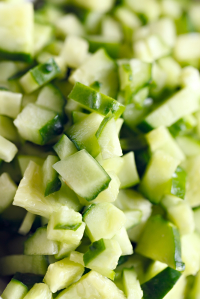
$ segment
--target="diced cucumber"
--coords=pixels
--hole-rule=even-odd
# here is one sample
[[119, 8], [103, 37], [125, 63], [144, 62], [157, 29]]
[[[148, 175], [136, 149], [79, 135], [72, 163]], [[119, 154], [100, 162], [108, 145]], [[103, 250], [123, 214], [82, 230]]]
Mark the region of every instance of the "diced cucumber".
[[185, 200], [189, 203], [191, 207], [198, 207], [200, 204], [200, 199], [199, 194], [200, 196], [200, 191], [199, 184], [198, 184], [200, 176], [199, 172], [200, 162], [200, 155], [196, 155], [198, 156], [190, 157], [192, 158], [186, 160], [183, 165], [183, 169], [185, 170], [187, 174], [186, 189]]
[[142, 299], [143, 297], [143, 292], [140, 286], [140, 284], [137, 278], [137, 276], [136, 272], [134, 268], [126, 269], [126, 267], [123, 271], [123, 283], [125, 291], [125, 293], [128, 299]]
[[102, 276], [102, 275], [97, 272], [93, 271], [90, 271], [90, 272], [84, 275], [79, 281], [60, 293], [56, 298], [57, 299], [86, 299], [90, 298], [103, 299], [125, 299], [125, 296], [121, 290], [119, 290], [113, 282], [107, 278]]
[[47, 261], [45, 257], [43, 256], [35, 256], [15, 255], [9, 255], [0, 258], [0, 262], [1, 274], [6, 276], [15, 274], [16, 272], [27, 273], [39, 274], [40, 275], [45, 275], [47, 268]]
[[96, 271], [101, 274], [113, 280], [115, 275], [113, 269], [115, 269], [117, 265], [119, 258], [121, 254], [121, 250], [119, 245], [117, 241], [112, 239], [113, 240], [100, 239], [89, 246], [89, 250], [84, 254], [83, 259], [84, 263], [86, 267]]
[[121, 90], [125, 90], [125, 100], [128, 105], [130, 103], [132, 99], [134, 94], [135, 94], [142, 88], [149, 84], [152, 74], [151, 75], [152, 68], [151, 64], [146, 63], [141, 61], [138, 59], [131, 59], [130, 61], [128, 60], [123, 60], [119, 61], [119, 68], [120, 86]]
[[96, 81], [101, 82], [100, 93], [104, 94], [110, 97], [115, 97], [118, 89], [118, 85], [117, 66], [115, 62], [111, 59], [103, 48], [100, 49], [89, 58], [71, 75], [69, 79], [72, 84], [79, 82], [85, 85], [89, 86]]
[[188, 276], [189, 275], [196, 275], [197, 273], [200, 269], [200, 237], [198, 233], [194, 232], [190, 234], [187, 234], [181, 237], [182, 258], [182, 259], [185, 264], [185, 268], [184, 275]]
[[33, 17], [34, 17], [33, 4], [31, 3], [0, 3], [0, 25], [1, 29], [0, 48], [0, 57], [3, 59], [8, 59], [27, 62], [29, 63], [32, 61], [33, 43], [33, 24], [34, 26]]
[[168, 189], [170, 184], [170, 180], [177, 167], [179, 163], [179, 160], [173, 158], [168, 154], [163, 151], [159, 150], [154, 153], [148, 165], [144, 175], [139, 186], [139, 190], [152, 202], [155, 203], [159, 203], [159, 202], [164, 194], [166, 193]]
[[26, 294], [27, 294], [28, 290], [27, 286], [22, 283], [19, 281], [12, 278], [11, 280], [4, 291], [1, 296], [2, 298], [3, 299], [23, 299]]
[[53, 148], [61, 160], [63, 160], [69, 156], [77, 152], [77, 149], [72, 141], [64, 134], [63, 135], [60, 139], [53, 147]]
[[58, 291], [59, 290], [66, 288], [72, 284], [80, 279], [84, 271], [84, 267], [81, 265], [72, 261], [68, 258], [66, 258], [50, 265], [47, 270], [46, 274], [44, 278], [44, 282], [48, 285], [52, 293], [54, 293]]
[[200, 152], [200, 144], [199, 140], [194, 138], [190, 136], [177, 136], [176, 139], [177, 143], [187, 157], [198, 155]]
[[53, 79], [58, 76], [61, 71], [59, 67], [56, 63], [53, 58], [51, 58], [45, 63], [43, 63], [28, 71], [25, 75], [21, 77], [20, 82], [20, 83], [22, 87], [26, 93], [30, 93], [36, 90]]
[[5, 115], [12, 118], [16, 118], [19, 113], [20, 113], [22, 98], [22, 94], [20, 93], [16, 93], [8, 91], [0, 90], [0, 114]]
[[0, 115], [0, 135], [5, 138], [11, 141], [12, 142], [17, 143], [19, 142], [19, 138], [17, 130], [13, 123], [12, 119], [6, 116]]
[[138, 221], [138, 217], [135, 221], [133, 218], [132, 223], [134, 224], [136, 220], [138, 224], [134, 227], [129, 229], [128, 232], [129, 237], [131, 241], [135, 241], [137, 242], [144, 228], [145, 224], [151, 213], [152, 208], [152, 204], [147, 200], [139, 193], [134, 190], [130, 189], [123, 189], [125, 190], [120, 190], [119, 193], [117, 200], [115, 201], [115, 205], [120, 209], [124, 211], [126, 216], [126, 211], [133, 211], [137, 210], [141, 211], [140, 218], [141, 216], [141, 221]]
[[[182, 261], [181, 256], [181, 245], [180, 236], [178, 231], [176, 227], [171, 223], [163, 219], [160, 215], [156, 215], [151, 217], [147, 222], [144, 230], [139, 240], [136, 248], [136, 252], [152, 259], [160, 261], [167, 264], [170, 267], [179, 271], [183, 271], [185, 266]], [[155, 248], [154, 244], [158, 244]]]
[[188, 234], [192, 233], [194, 231], [195, 227], [194, 219], [192, 210], [188, 203], [175, 196], [167, 195], [165, 195], [161, 201], [161, 205], [166, 209], [169, 220], [173, 222], [177, 227], [178, 228], [181, 235]]
[[164, 126], [170, 126], [176, 122], [176, 121], [185, 116], [198, 110], [199, 108], [199, 99], [198, 95], [188, 88], [184, 88], [176, 93], [166, 101], [161, 104], [158, 108], [151, 112], [138, 127], [146, 132], [150, 131], [151, 129], [156, 128], [163, 125]]
[[118, 175], [120, 182], [120, 188], [128, 188], [134, 186], [140, 182], [138, 181], [140, 181], [135, 163], [135, 161], [134, 152], [130, 152], [128, 153], [122, 157], [123, 163], [122, 167], [120, 168], [120, 172]]
[[84, 198], [89, 201], [90, 201], [96, 198], [100, 192], [106, 189], [110, 183], [111, 179], [105, 171], [95, 159], [84, 150], [82, 150], [68, 157], [64, 160], [54, 164], [54, 168], [63, 178], [66, 183], [80, 196]]
[[109, 112], [107, 116], [103, 119], [95, 135], [96, 135], [99, 145], [101, 149], [102, 159], [107, 159], [112, 158], [116, 156], [122, 156], [122, 151], [121, 146], [119, 140], [118, 133], [116, 129], [116, 123], [113, 116], [111, 112]]
[[[117, 174], [118, 175], [123, 164], [123, 159], [120, 158], [122, 157], [116, 157], [104, 160], [103, 161], [100, 157], [96, 157], [97, 161], [99, 161], [99, 162], [107, 172], [112, 172], [113, 174], [113, 172]], [[97, 159], [99, 158], [100, 160]]]
[[70, 252], [71, 252], [77, 248], [80, 244], [80, 242], [75, 244], [71, 243], [58, 242], [58, 252], [55, 256], [55, 258], [59, 260], [64, 258], [68, 256]]
[[68, 190], [68, 187], [63, 184], [60, 190], [53, 196], [49, 195], [48, 198], [44, 197], [43, 179], [41, 166], [38, 165], [31, 160], [25, 172], [24, 176], [19, 185], [15, 196], [13, 204], [24, 208], [34, 214], [36, 214], [44, 217], [49, 218], [53, 211], [57, 211], [63, 206], [67, 206], [67, 207], [79, 210], [81, 206], [77, 198], [71, 190]]
[[69, 35], [66, 39], [63, 46], [60, 54], [67, 66], [74, 68], [78, 68], [84, 63], [88, 56], [88, 49], [89, 47], [88, 42], [80, 37], [76, 36], [73, 36]]
[[17, 117], [14, 122], [14, 123], [18, 130], [20, 135], [25, 139], [40, 145], [44, 145], [46, 143], [51, 139], [62, 132], [63, 128], [61, 120], [59, 116], [56, 112], [51, 111], [36, 105], [37, 104], [28, 104]]
[[68, 35], [83, 36], [85, 32], [83, 25], [76, 15], [72, 13], [67, 13], [69, 14], [64, 14], [64, 15], [55, 20], [55, 25], [58, 36], [64, 38]]
[[78, 245], [83, 236], [83, 235], [85, 228], [85, 223], [82, 222], [82, 216], [80, 213], [76, 212], [73, 210], [66, 207], [62, 207], [58, 212], [54, 212], [51, 216], [47, 227], [47, 238], [51, 240], [62, 242], [70, 244]]
[[120, 51], [120, 45], [118, 41], [114, 38], [108, 37], [101, 35], [102, 36], [96, 35], [90, 35], [86, 37], [86, 38], [89, 44], [89, 51], [93, 53], [102, 48], [104, 48], [110, 57], [115, 58], [115, 59], [118, 58]]
[[94, 157], [95, 158], [100, 152], [100, 148], [96, 135], [97, 130], [98, 130], [103, 118], [102, 117], [102, 116], [97, 113], [93, 112], [81, 121], [73, 125], [67, 130], [67, 134], [68, 136], [73, 142], [78, 150], [82, 149], [86, 149], [88, 153]]
[[146, 138], [152, 152], [154, 153], [157, 149], [163, 150], [170, 155], [176, 159], [182, 161], [185, 159], [184, 152], [179, 147], [176, 142], [171, 135], [168, 130], [168, 129], [163, 126], [161, 126], [151, 131], [147, 134], [146, 133]]
[[45, 191], [44, 195], [46, 196], [57, 191], [61, 188], [61, 182], [58, 176], [58, 174], [53, 168], [53, 164], [54, 164], [59, 161], [59, 158], [55, 156], [51, 155], [48, 155], [43, 165], [43, 180]]
[[60, 115], [61, 119], [63, 120], [65, 119], [64, 112], [64, 108], [66, 101], [59, 89], [52, 84], [47, 84], [40, 90], [36, 103], [38, 105], [56, 112]]
[[116, 119], [121, 116], [125, 109], [125, 107], [114, 99], [106, 95], [99, 92], [96, 92], [94, 89], [82, 84], [83, 83], [76, 82], [74, 87], [70, 94], [69, 95], [70, 98], [78, 102], [79, 103], [85, 108], [91, 111], [96, 112], [105, 116], [111, 111]]
[[[175, 44], [174, 51], [174, 55], [177, 60], [182, 63], [189, 63], [192, 61], [193, 61], [197, 62], [197, 66], [198, 65], [198, 61], [200, 57], [199, 53], [200, 45], [200, 34], [198, 33], [193, 33], [195, 32], [192, 33], [182, 34], [178, 36]], [[189, 48], [189, 52], [188, 50]]]
[[10, 206], [14, 198], [17, 188], [16, 184], [13, 181], [7, 173], [3, 173], [0, 177], [0, 213], [1, 213], [7, 208]]
[[24, 254], [27, 255], [53, 255], [57, 253], [58, 251], [58, 247], [56, 242], [52, 241], [47, 239], [47, 228], [45, 227], [39, 227], [36, 232], [27, 239], [24, 244]]
[[52, 294], [49, 289], [47, 285], [43, 283], [36, 283], [27, 294], [24, 298], [25, 299], [31, 299], [35, 298], [40, 299], [52, 299]]
[[128, 236], [127, 232], [125, 227], [122, 227], [115, 235], [112, 239], [112, 240], [116, 240], [119, 244], [122, 252], [121, 255], [124, 256], [133, 254], [133, 248]]
[[17, 147], [11, 142], [5, 138], [0, 135], [0, 159], [4, 160], [6, 162], [11, 162], [15, 156], [18, 151]]
[[136, 209], [134, 210], [123, 210], [124, 213], [126, 218], [125, 226], [126, 230], [130, 229], [137, 225], [141, 222], [142, 215], [142, 211]]
[[164, 297], [173, 287], [176, 282], [177, 282], [181, 275], [181, 273], [169, 267], [168, 267], [162, 271], [155, 276], [153, 278], [141, 285], [141, 287], [143, 291], [143, 298], [145, 299], [149, 299], [153, 297], [153, 298], [158, 299], [164, 298]]
[[53, 37], [53, 28], [50, 24], [46, 24], [38, 22], [34, 22], [34, 45], [33, 43], [34, 48], [33, 52], [34, 56], [38, 54], [52, 39]]
[[83, 219], [86, 224], [86, 232], [92, 242], [96, 241], [102, 238], [107, 239], [109, 239], [113, 237], [122, 227], [125, 223], [125, 217], [122, 211], [121, 211], [110, 203], [100, 203], [98, 204], [93, 204], [90, 206], [88, 208], [85, 212], [83, 216]]

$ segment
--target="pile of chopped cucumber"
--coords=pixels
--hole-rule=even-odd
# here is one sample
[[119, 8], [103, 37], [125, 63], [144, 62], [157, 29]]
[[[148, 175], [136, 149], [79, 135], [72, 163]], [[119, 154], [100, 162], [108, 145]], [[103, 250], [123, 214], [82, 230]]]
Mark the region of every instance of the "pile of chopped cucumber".
[[24, 0], [5, 0], [0, 2], [0, 299], [200, 299], [200, 73], [200, 2], [187, 0], [43, 0], [32, 3]]

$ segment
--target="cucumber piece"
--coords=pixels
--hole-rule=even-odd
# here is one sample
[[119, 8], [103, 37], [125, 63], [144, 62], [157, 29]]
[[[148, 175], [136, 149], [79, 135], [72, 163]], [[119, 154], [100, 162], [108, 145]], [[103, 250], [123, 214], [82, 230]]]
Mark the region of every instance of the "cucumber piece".
[[111, 112], [109, 112], [107, 116], [103, 119], [95, 135], [98, 141], [99, 145], [101, 149], [102, 159], [107, 159], [112, 158], [116, 156], [122, 156], [122, 151], [116, 127], [116, 123], [113, 116]]
[[83, 259], [84, 263], [86, 267], [96, 271], [101, 274], [113, 280], [114, 278], [114, 273], [113, 271], [116, 267], [120, 256], [122, 252], [121, 251], [119, 244], [116, 240], [112, 239], [113, 240], [100, 239], [89, 246], [89, 250], [84, 254]]
[[133, 254], [133, 247], [130, 241], [125, 227], [122, 227], [116, 234], [112, 239], [112, 240], [116, 240], [119, 244], [122, 252], [121, 255], [121, 256], [125, 256]]
[[176, 159], [183, 161], [185, 158], [184, 152], [183, 152], [169, 132], [168, 129], [163, 126], [161, 126], [157, 128], [146, 134], [146, 138], [149, 145], [152, 153], [153, 153], [157, 150], [162, 150], [164, 151]]
[[6, 116], [0, 115], [0, 135], [5, 138], [14, 143], [18, 143], [19, 142], [19, 138], [17, 130], [13, 123], [12, 119]]
[[123, 164], [118, 175], [120, 182], [120, 188], [128, 188], [134, 186], [140, 182], [135, 162], [134, 152], [130, 152], [128, 153], [122, 157], [123, 163]]
[[198, 299], [198, 298], [200, 291], [200, 272], [198, 272], [195, 278], [193, 286], [190, 293], [190, 297], [188, 298], [193, 299]]
[[38, 54], [53, 38], [53, 26], [49, 25], [51, 24], [46, 24], [39, 22], [34, 22], [34, 47], [33, 52], [34, 56]]
[[117, 66], [116, 62], [111, 59], [108, 55], [104, 49], [100, 49], [89, 58], [70, 76], [69, 80], [73, 85], [75, 82], [79, 82], [87, 86], [89, 86], [97, 81], [101, 83], [100, 89], [100, 93], [104, 94], [110, 97], [114, 97], [115, 99], [118, 89], [118, 85]]
[[[0, 25], [2, 34], [0, 40], [0, 57], [5, 60], [5, 59], [10, 60], [23, 61], [29, 63], [32, 61], [33, 41], [33, 27], [34, 23], [33, 20], [34, 16], [33, 5], [32, 3], [1, 3], [0, 8]], [[10, 15], [12, 17], [10, 20]]]
[[138, 299], [142, 299], [143, 297], [143, 292], [140, 285], [139, 281], [138, 281], [136, 272], [134, 268], [132, 268], [126, 269], [126, 267], [123, 271], [123, 283], [125, 291], [125, 293], [128, 299], [134, 299], [132, 298]]
[[45, 191], [44, 195], [47, 196], [52, 193], [56, 192], [56, 191], [60, 190], [61, 186], [61, 182], [58, 176], [58, 174], [53, 168], [53, 164], [54, 164], [59, 161], [58, 157], [52, 155], [48, 155], [43, 165], [43, 180]]
[[35, 219], [36, 215], [33, 214], [29, 212], [27, 212], [26, 216], [25, 216], [23, 221], [18, 231], [19, 234], [26, 235], [30, 230], [32, 226]]
[[170, 184], [170, 180], [177, 167], [179, 163], [179, 160], [175, 159], [171, 156], [164, 152], [164, 151], [159, 150], [154, 153], [148, 165], [144, 175], [139, 186], [139, 190], [153, 203], [159, 203], [163, 195], [168, 191]]
[[86, 232], [92, 242], [96, 241], [102, 238], [107, 239], [109, 239], [113, 237], [122, 227], [125, 223], [125, 217], [122, 211], [121, 211], [113, 205], [110, 203], [101, 203], [97, 204], [93, 204], [91, 206], [90, 205], [83, 215], [83, 220], [86, 224]]
[[187, 157], [189, 157], [197, 155], [200, 153], [200, 144], [199, 140], [194, 138], [190, 136], [178, 136], [177, 138], [176, 136], [176, 141], [179, 146], [182, 150], [186, 156]]
[[[200, 34], [196, 32], [197, 33], [193, 32], [192, 33], [182, 34], [178, 36], [175, 44], [174, 51], [174, 56], [177, 61], [184, 64], [186, 63], [190, 63], [192, 61], [196, 62], [197, 61], [198, 61], [200, 57], [199, 53], [200, 45]], [[188, 44], [190, 48], [190, 51], [188, 51]]]
[[197, 155], [186, 160], [183, 165], [183, 169], [186, 171], [187, 175], [186, 188], [185, 201], [187, 201], [190, 205], [192, 207], [198, 207], [200, 204], [200, 199], [199, 197], [200, 193], [200, 189], [198, 183], [200, 176], [199, 172], [200, 160], [200, 155]]
[[37, 99], [36, 104], [47, 109], [49, 109], [58, 113], [63, 121], [65, 120], [64, 109], [64, 108], [66, 101], [64, 97], [58, 88], [52, 84], [48, 83], [50, 84], [46, 84], [40, 91]]
[[146, 299], [154, 298], [157, 299], [162, 299], [173, 287], [180, 277], [181, 273], [169, 267], [168, 267], [162, 271], [154, 277], [145, 283], [141, 285], [141, 287], [143, 291], [143, 298]]
[[168, 219], [174, 223], [179, 230], [180, 234], [182, 235], [189, 234], [193, 232], [194, 232], [195, 226], [193, 213], [191, 208], [188, 203], [175, 196], [167, 195], [166, 195], [162, 198], [161, 203], [161, 205], [166, 209], [167, 213]]
[[67, 289], [62, 291], [56, 298], [57, 299], [86, 299], [90, 298], [103, 299], [125, 299], [125, 296], [123, 292], [117, 288], [115, 284], [110, 280], [97, 272], [93, 271], [90, 271], [90, 272], [86, 274], [77, 282], [71, 286]]
[[0, 137], [0, 145], [1, 143], [0, 152], [0, 159], [4, 160], [6, 162], [11, 162], [14, 158], [16, 154], [18, 151], [17, 147], [11, 142], [5, 138], [1, 136]]
[[128, 105], [130, 103], [134, 95], [142, 88], [149, 84], [151, 80], [152, 74], [152, 68], [151, 64], [146, 63], [138, 59], [133, 59], [129, 60], [123, 60], [119, 61], [119, 69], [120, 85], [120, 89], [124, 91], [125, 91], [125, 101]]
[[105, 171], [91, 155], [84, 150], [82, 150], [68, 157], [64, 160], [54, 164], [54, 168], [61, 176], [62, 174], [63, 179], [70, 187], [73, 190], [80, 196], [84, 198], [89, 201], [95, 199], [101, 191], [105, 190], [108, 186], [111, 180], [111, 179]]
[[22, 99], [22, 94], [8, 91], [0, 90], [0, 114], [2, 114], [15, 119], [20, 112]]
[[200, 269], [200, 253], [199, 255], [200, 249], [200, 238], [198, 233], [196, 232], [195, 232], [188, 234], [181, 237], [182, 258], [182, 259], [185, 264], [185, 268], [184, 275], [188, 276], [189, 275], [196, 275], [197, 273]]
[[81, 265], [72, 261], [68, 258], [64, 258], [64, 259], [50, 265], [48, 268], [44, 278], [44, 282], [48, 285], [52, 293], [54, 293], [58, 291], [59, 290], [66, 288], [72, 284], [80, 279], [84, 271], [84, 266]]
[[2, 294], [2, 296], [1, 294], [2, 299], [23, 299], [26, 294], [27, 294], [28, 290], [27, 286], [22, 283], [19, 281], [15, 279], [11, 279], [11, 280], [6, 287], [6, 288]]
[[79, 103], [85, 108], [91, 111], [96, 112], [102, 115], [106, 116], [109, 112], [110, 110], [113, 114], [115, 119], [119, 118], [124, 111], [125, 107], [114, 99], [104, 94], [97, 92], [93, 89], [82, 84], [83, 83], [76, 82], [74, 87], [70, 94], [69, 95], [70, 98], [78, 102]]
[[36, 232], [27, 239], [24, 244], [24, 254], [27, 255], [53, 255], [58, 253], [58, 247], [56, 242], [52, 241], [47, 239], [47, 228], [45, 227], [39, 227]]
[[69, 35], [66, 39], [63, 46], [60, 54], [64, 61], [67, 66], [74, 68], [79, 68], [84, 62], [88, 57], [88, 49], [89, 47], [88, 42], [80, 37], [76, 36], [73, 36]]
[[16, 272], [27, 273], [37, 274], [41, 275], [45, 275], [47, 268], [47, 261], [45, 257], [43, 256], [35, 256], [15, 255], [8, 255], [10, 256], [5, 256], [0, 258], [1, 275], [6, 276], [15, 274]]
[[18, 130], [20, 135], [25, 139], [37, 144], [42, 145], [46, 144], [50, 140], [61, 133], [63, 129], [62, 122], [59, 116], [56, 112], [51, 111], [31, 103], [25, 107], [15, 120], [14, 123]]
[[151, 130], [160, 126], [170, 126], [183, 117], [198, 110], [199, 108], [199, 103], [198, 96], [195, 92], [188, 88], [184, 88], [176, 93], [166, 101], [164, 102], [148, 115], [137, 127], [143, 131], [147, 132]]
[[29, 70], [25, 75], [21, 77], [20, 81], [19, 81], [25, 93], [30, 93], [36, 90], [45, 84], [52, 80], [59, 75], [61, 71], [59, 67], [53, 58], [51, 58], [45, 63], [43, 63]]
[[147, 222], [143, 232], [139, 240], [136, 248], [136, 252], [149, 258], [165, 263], [170, 267], [179, 271], [183, 271], [186, 265], [182, 262], [181, 255], [181, 245], [180, 236], [178, 231], [176, 227], [171, 223], [163, 219], [161, 215], [151, 216]]
[[49, 289], [47, 285], [43, 283], [36, 283], [27, 294], [24, 298], [25, 299], [31, 299], [35, 298], [40, 299], [52, 299], [52, 294]]
[[50, 240], [62, 242], [75, 245], [78, 245], [83, 236], [83, 235], [85, 228], [85, 223], [82, 222], [82, 216], [80, 213], [76, 212], [73, 210], [66, 207], [62, 207], [58, 212], [54, 212], [51, 216], [49, 222], [47, 226], [47, 238]]
[[64, 134], [63, 134], [59, 141], [53, 146], [53, 148], [61, 160], [64, 160], [69, 156], [77, 152], [77, 149], [72, 141]]
[[88, 150], [86, 151], [95, 158], [100, 152], [100, 147], [98, 143], [98, 141], [96, 137], [96, 133], [102, 121], [102, 116], [98, 114], [93, 112], [81, 121], [73, 125], [67, 130], [67, 134], [70, 139], [72, 140], [78, 150], [84, 149]]
[[[184, 133], [189, 133], [197, 124], [197, 119], [191, 114], [190, 114], [180, 119], [168, 128], [173, 137], [177, 137], [179, 135], [186, 134]], [[196, 114], [196, 115], [198, 119], [198, 111]]]
[[7, 173], [3, 173], [0, 177], [0, 213], [1, 213], [10, 206], [14, 198], [15, 194], [17, 190], [17, 186], [16, 185]]
[[119, 193], [117, 200], [116, 199], [115, 204], [119, 209], [123, 210], [123, 211], [126, 216], [126, 211], [132, 211], [139, 210], [140, 212], [141, 221], [139, 222], [137, 218], [136, 220], [132, 218], [132, 222], [134, 225], [135, 221], [136, 221], [140, 223], [138, 224], [134, 227], [129, 229], [128, 232], [129, 237], [131, 241], [137, 242], [143, 230], [147, 220], [149, 217], [152, 211], [152, 204], [147, 200], [139, 193], [134, 190], [130, 189], [123, 189], [125, 190], [120, 190]]

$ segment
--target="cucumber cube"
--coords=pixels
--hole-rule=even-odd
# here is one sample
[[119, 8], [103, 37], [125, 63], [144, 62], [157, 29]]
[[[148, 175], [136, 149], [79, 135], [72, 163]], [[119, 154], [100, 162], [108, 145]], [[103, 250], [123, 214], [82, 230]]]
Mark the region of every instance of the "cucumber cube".
[[93, 242], [98, 240], [102, 238], [107, 239], [109, 239], [113, 237], [122, 227], [125, 223], [126, 220], [124, 215], [123, 212], [110, 203], [101, 203], [97, 204], [92, 204], [86, 211], [83, 216], [83, 219], [86, 224], [86, 232], [91, 240]]
[[56, 241], [63, 242], [76, 245], [77, 243], [78, 245], [81, 239], [82, 239], [85, 228], [85, 223], [82, 222], [82, 216], [80, 213], [76, 212], [73, 210], [66, 207], [62, 207], [58, 212], [54, 212], [51, 216], [47, 227], [47, 235], [48, 239]]
[[63, 178], [67, 185], [79, 195], [89, 201], [95, 199], [101, 191], [105, 190], [108, 186], [111, 180], [109, 176], [96, 160], [84, 149], [68, 157], [64, 160], [56, 163], [53, 167]]
[[149, 258], [165, 263], [170, 267], [179, 271], [184, 271], [185, 266], [181, 258], [181, 245], [180, 236], [177, 228], [171, 223], [163, 219], [161, 215], [151, 216], [147, 222], [143, 232], [139, 240], [136, 248], [136, 252]]
[[71, 262], [69, 258], [65, 258], [61, 260], [50, 265], [49, 266], [47, 270], [46, 274], [44, 278], [44, 281], [49, 287], [53, 294], [59, 290], [66, 288], [73, 283], [79, 280], [81, 277], [84, 271], [84, 266], [81, 265], [72, 261]]

